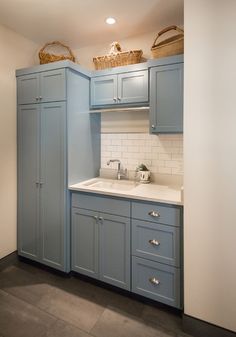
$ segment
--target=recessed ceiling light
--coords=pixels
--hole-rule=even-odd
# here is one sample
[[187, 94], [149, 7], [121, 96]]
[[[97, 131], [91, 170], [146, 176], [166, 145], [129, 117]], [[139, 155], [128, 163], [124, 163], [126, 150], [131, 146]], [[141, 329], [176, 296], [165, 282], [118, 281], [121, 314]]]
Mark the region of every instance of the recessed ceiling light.
[[107, 17], [109, 18], [106, 18], [105, 22], [110, 25], [112, 25], [116, 23], [116, 22], [115, 18], [111, 17]]

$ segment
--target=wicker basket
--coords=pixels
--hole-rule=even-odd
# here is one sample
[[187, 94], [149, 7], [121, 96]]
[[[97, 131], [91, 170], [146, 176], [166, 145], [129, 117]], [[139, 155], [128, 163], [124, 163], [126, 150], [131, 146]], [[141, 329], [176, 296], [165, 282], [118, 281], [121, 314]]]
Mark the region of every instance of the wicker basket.
[[[72, 52], [70, 48], [62, 43], [58, 41], [55, 41], [47, 43], [40, 49], [39, 54], [40, 64], [44, 64], [48, 63], [53, 62], [64, 60], [70, 60], [74, 62], [75, 62], [75, 57]], [[61, 55], [56, 55], [45, 51], [46, 48], [50, 46], [56, 46], [54, 45], [62, 47], [66, 49], [67, 49], [67, 54]]]
[[96, 70], [100, 70], [102, 69], [133, 64], [140, 63], [141, 59], [143, 53], [142, 50], [135, 50], [122, 52], [120, 46], [117, 42], [113, 42], [111, 51], [108, 55], [95, 57], [94, 56], [93, 60], [95, 67]]
[[[166, 28], [159, 32], [155, 40], [151, 49], [153, 57], [154, 58], [158, 58], [175, 55], [184, 53], [184, 31], [178, 27], [174, 25]], [[168, 38], [158, 43], [157, 42], [158, 38], [165, 33], [172, 30], [176, 30], [179, 34]]]

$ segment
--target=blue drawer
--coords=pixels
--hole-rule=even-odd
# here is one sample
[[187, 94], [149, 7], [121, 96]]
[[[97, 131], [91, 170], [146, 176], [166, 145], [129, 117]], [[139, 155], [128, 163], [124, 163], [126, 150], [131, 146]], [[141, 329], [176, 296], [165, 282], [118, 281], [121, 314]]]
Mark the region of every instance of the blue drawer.
[[81, 193], [72, 193], [72, 207], [82, 208], [83, 209], [87, 209], [99, 212], [103, 212], [105, 213], [118, 215], [126, 217], [130, 217], [130, 202], [128, 201], [114, 198], [108, 197], [99, 196], [91, 194]]
[[180, 226], [181, 220], [181, 209], [173, 206], [166, 206], [155, 203], [154, 203], [132, 202], [132, 218], [159, 223], [175, 226]]
[[180, 269], [155, 262], [136, 257], [132, 257], [132, 290], [133, 292], [163, 303], [177, 308], [181, 308], [180, 293]]
[[178, 267], [180, 266], [180, 239], [179, 228], [171, 226], [157, 224], [155, 223], [137, 220], [132, 220], [132, 254], [140, 257], [152, 260], [158, 262]]

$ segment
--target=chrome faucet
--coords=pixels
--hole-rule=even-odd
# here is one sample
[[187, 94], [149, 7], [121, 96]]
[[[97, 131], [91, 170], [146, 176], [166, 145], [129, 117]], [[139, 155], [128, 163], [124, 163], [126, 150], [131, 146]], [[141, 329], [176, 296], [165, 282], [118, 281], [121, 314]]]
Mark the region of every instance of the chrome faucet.
[[121, 180], [122, 177], [127, 178], [127, 168], [123, 173], [123, 170], [121, 170], [121, 161], [118, 159], [111, 159], [107, 161], [107, 165], [110, 165], [110, 163], [115, 162], [119, 163], [118, 164], [117, 177], [118, 180]]

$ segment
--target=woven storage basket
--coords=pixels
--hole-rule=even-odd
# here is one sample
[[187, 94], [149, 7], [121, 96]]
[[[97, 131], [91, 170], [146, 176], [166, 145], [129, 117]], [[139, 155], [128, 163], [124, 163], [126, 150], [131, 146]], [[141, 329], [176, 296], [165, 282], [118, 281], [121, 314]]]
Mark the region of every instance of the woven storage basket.
[[[143, 53], [142, 50], [134, 50], [122, 52], [119, 44], [114, 42], [112, 45], [113, 46], [112, 50], [114, 50], [107, 55], [103, 56], [94, 57], [93, 60], [95, 67], [96, 70], [100, 70], [102, 69], [114, 67], [127, 65], [132, 64], [140, 63], [141, 59]], [[114, 46], [118, 50], [115, 52]]]
[[[159, 32], [155, 40], [151, 49], [153, 57], [154, 58], [158, 58], [180, 54], [184, 53], [184, 31], [178, 27], [174, 25], [166, 28]], [[168, 38], [158, 43], [157, 42], [158, 38], [165, 33], [172, 30], [176, 30], [179, 34]]]
[[[39, 54], [40, 64], [44, 64], [48, 63], [53, 62], [64, 60], [70, 60], [74, 62], [75, 62], [75, 57], [72, 52], [70, 48], [62, 43], [58, 41], [55, 41], [47, 43], [40, 49]], [[51, 46], [59, 46], [64, 48], [67, 49], [67, 54], [60, 55], [56, 55], [45, 51], [46, 47], [47, 48]]]

